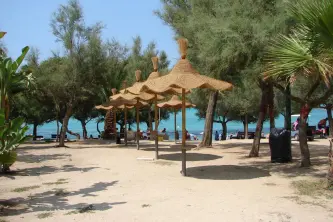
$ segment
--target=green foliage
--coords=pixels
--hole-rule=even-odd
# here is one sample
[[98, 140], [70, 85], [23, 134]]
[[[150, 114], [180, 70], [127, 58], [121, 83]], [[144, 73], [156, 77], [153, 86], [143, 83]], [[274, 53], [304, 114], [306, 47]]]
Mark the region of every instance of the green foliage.
[[21, 192], [25, 192], [30, 190], [39, 188], [41, 186], [35, 185], [33, 186], [21, 187], [13, 189], [12, 192], [16, 192], [20, 193]]
[[27, 132], [28, 128], [27, 126], [22, 127], [23, 123], [24, 123], [24, 119], [19, 117], [7, 122], [5, 120], [5, 115], [3, 110], [1, 110], [0, 113], [0, 135], [1, 141], [0, 154], [3, 154], [11, 151], [15, 149], [28, 138], [25, 134]]
[[27, 64], [21, 68], [24, 70], [31, 70], [34, 74], [34, 86], [27, 90], [23, 93], [19, 93], [14, 96], [11, 102], [11, 108], [12, 106], [11, 115], [12, 117], [16, 117], [20, 116], [24, 118], [26, 123], [35, 125], [36, 126], [41, 125], [45, 123], [53, 121], [55, 118], [54, 104], [51, 97], [46, 94], [42, 89], [45, 88], [43, 79], [41, 78], [44, 73], [41, 69], [39, 62], [39, 54], [38, 49], [32, 48], [27, 56]]
[[[21, 55], [15, 60], [5, 57], [5, 54], [0, 54], [0, 109], [5, 109], [6, 120], [9, 116], [9, 103], [12, 96], [27, 89], [30, 83], [32, 82], [33, 78], [32, 74], [28, 71], [24, 72], [18, 72], [18, 70], [25, 57], [29, 50], [27, 46], [22, 49]], [[1, 33], [2, 37], [5, 34]]]
[[[157, 16], [159, 17], [175, 31], [176, 37], [181, 36], [186, 37], [189, 41], [188, 57], [193, 65], [200, 73], [231, 82], [235, 85], [234, 91], [219, 94], [214, 121], [219, 122], [227, 122], [232, 120], [243, 121], [244, 115], [248, 115], [249, 122], [255, 121], [257, 114], [261, 95], [260, 90], [256, 82], [259, 74], [264, 70], [263, 57], [263, 53], [271, 39], [275, 37], [277, 33], [285, 32], [289, 18], [285, 12], [283, 0], [264, 1], [262, 0], [213, 0], [209, 1], [193, 0], [188, 1], [168, 0], [161, 0], [163, 6], [162, 10], [156, 12]], [[191, 97], [192, 101], [197, 105], [199, 117], [204, 118], [208, 102], [208, 91], [198, 90]]]
[[331, 65], [332, 61], [333, 31], [331, 28], [333, 24], [333, 2], [329, 0], [303, 0], [287, 4], [289, 13], [297, 19], [297, 24], [290, 35], [279, 35], [270, 45], [266, 54], [267, 68], [267, 74], [280, 80], [285, 80], [291, 77], [301, 83], [297, 87], [304, 87], [305, 91], [299, 90], [300, 94], [298, 102], [310, 102], [313, 106], [318, 105], [323, 101], [317, 98], [313, 99], [311, 103], [309, 100], [310, 98], [320, 84], [325, 83], [328, 87], [331, 83], [331, 77], [333, 70]]
[[2, 32], [1, 30], [0, 35], [0, 39], [3, 38], [6, 33], [7, 32]]
[[16, 161], [17, 157], [17, 153], [14, 151], [9, 151], [11, 152], [7, 152], [0, 154], [0, 165], [5, 165], [9, 167], [10, 166]]
[[192, 0], [188, 1], [168, 0], [162, 0], [163, 6], [163, 10], [157, 12], [158, 16], [175, 30], [176, 35], [188, 38], [190, 48], [188, 51], [188, 56], [192, 63], [200, 73], [210, 75], [217, 78], [227, 80], [236, 83], [241, 79], [240, 73], [244, 70], [252, 66], [262, 59], [262, 52], [273, 35], [284, 30], [286, 17], [284, 11], [282, 0], [267, 1], [255, 0], [214, 0], [210, 1]]
[[131, 48], [131, 52], [128, 58], [128, 63], [125, 68], [127, 75], [127, 79], [129, 82], [131, 84], [135, 82], [135, 76], [134, 74], [136, 70], [141, 70], [142, 74], [142, 81], [146, 80], [151, 72], [153, 72], [153, 67], [151, 59], [154, 55], [159, 57], [159, 72], [162, 74], [166, 74], [168, 70], [169, 61], [165, 52], [163, 51], [159, 52], [156, 48], [156, 44], [154, 42], [150, 42], [144, 50], [142, 47], [141, 38], [138, 36], [133, 39], [133, 45]]
[[44, 212], [46, 213], [41, 213], [37, 214], [37, 218], [39, 219], [43, 219], [48, 218], [53, 216], [53, 212]]

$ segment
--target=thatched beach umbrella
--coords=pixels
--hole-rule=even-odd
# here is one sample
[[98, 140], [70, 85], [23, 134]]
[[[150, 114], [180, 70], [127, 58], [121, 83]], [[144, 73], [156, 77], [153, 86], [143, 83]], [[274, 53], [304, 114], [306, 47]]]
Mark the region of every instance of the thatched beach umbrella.
[[[168, 101], [161, 103], [160, 102], [157, 106], [161, 108], [173, 108], [174, 112], [174, 128], [175, 142], [176, 144], [176, 133], [177, 129], [176, 122], [176, 110], [181, 109], [182, 107], [182, 102], [177, 95], [173, 95], [171, 99]], [[185, 104], [186, 108], [195, 107], [195, 105], [189, 102], [185, 102]]]
[[[110, 97], [110, 99], [116, 100], [119, 99], [124, 99], [131, 100], [135, 99], [135, 100], [139, 99], [140, 101], [144, 101], [149, 102], [155, 99], [155, 94], [151, 94], [144, 92], [142, 92], [138, 94], [133, 94], [126, 90], [127, 85], [127, 81], [124, 81], [123, 84], [123, 90], [121, 90], [121, 93], [119, 93]], [[139, 83], [141, 80], [141, 72], [140, 70], [136, 70], [136, 74], [135, 75], [136, 79], [136, 83], [135, 84]], [[149, 117], [149, 128], [152, 128], [151, 121], [151, 116], [150, 109], [148, 113]], [[157, 100], [163, 100], [164, 98], [163, 96], [159, 95], [157, 95]]]
[[185, 110], [186, 106], [185, 99], [185, 94], [186, 90], [190, 90], [196, 88], [208, 88], [222, 91], [223, 90], [227, 90], [233, 87], [230, 83], [219, 80], [214, 79], [207, 76], [201, 75], [194, 69], [190, 63], [186, 58], [187, 49], [188, 41], [182, 38], [178, 40], [178, 41], [181, 54], [181, 58], [174, 67], [170, 73], [159, 78], [154, 79], [148, 82], [148, 81], [142, 84], [139, 91], [142, 91], [152, 93], [160, 93], [167, 92], [170, 87], [176, 88], [180, 88], [182, 91], [182, 155], [182, 175], [186, 177], [186, 120], [185, 122], [186, 115]]
[[[152, 57], [152, 61], [154, 70], [149, 76], [146, 81], [142, 82], [140, 82], [141, 78], [141, 72], [136, 72], [136, 78], [137, 82], [133, 84], [134, 85], [121, 91], [121, 93], [129, 93], [139, 95], [143, 93], [139, 90], [141, 89], [143, 84], [148, 83], [152, 81], [161, 76], [159, 72], [158, 71], [158, 57]], [[154, 105], [155, 109], [154, 113], [155, 125], [154, 129], [155, 139], [155, 159], [158, 159], [158, 112], [157, 101], [159, 100], [160, 96], [161, 93], [153, 93], [154, 97]], [[181, 89], [169, 87], [164, 93], [181, 93]]]
[[[123, 90], [121, 90], [122, 93], [115, 94], [109, 98], [111, 99], [109, 100], [117, 100], [121, 99], [132, 100], [136, 100], [137, 102], [141, 101], [145, 101], [148, 102], [153, 100], [155, 101], [159, 100], [163, 100], [164, 98], [163, 96], [159, 95], [152, 94], [144, 92], [140, 92], [139, 94], [133, 94], [126, 90], [126, 81], [124, 81], [123, 84]], [[139, 112], [137, 110], [137, 139], [136, 137], [137, 143], [137, 149], [139, 149], [139, 136], [138, 138], [139, 132], [139, 124], [138, 120], [139, 116]], [[135, 72], [136, 82], [134, 85], [137, 83], [139, 83], [141, 80], [141, 72], [140, 70], [136, 70]], [[150, 109], [149, 111], [149, 116], [150, 114]]]
[[[113, 109], [124, 109], [124, 113], [125, 115], [124, 119], [125, 129], [124, 142], [125, 140], [125, 146], [127, 146], [127, 110], [135, 107], [137, 110], [141, 107], [149, 105], [148, 104], [148, 103], [140, 101], [134, 100], [128, 100], [120, 98], [120, 99], [115, 100], [111, 100], [105, 104], [97, 106], [94, 107], [97, 109], [102, 109], [106, 110]], [[139, 120], [138, 111], [137, 112], [137, 116], [136, 120], [137, 124], [137, 129]], [[116, 125], [116, 117], [114, 117], [114, 121]], [[137, 138], [138, 136], [138, 131], [137, 133]], [[113, 92], [116, 92], [114, 89]]]

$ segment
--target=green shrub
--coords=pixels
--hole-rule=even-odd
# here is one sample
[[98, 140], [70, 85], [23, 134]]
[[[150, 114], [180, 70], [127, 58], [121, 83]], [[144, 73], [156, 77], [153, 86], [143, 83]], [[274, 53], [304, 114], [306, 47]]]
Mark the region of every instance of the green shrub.
[[19, 117], [12, 120], [6, 122], [5, 118], [5, 114], [3, 110], [0, 110], [0, 142], [1, 140], [0, 149], [0, 168], [2, 168], [2, 171], [5, 172], [9, 170], [9, 166], [11, 166], [16, 160], [17, 155], [15, 151], [13, 151], [29, 137], [25, 135], [28, 129], [28, 127], [26, 126], [22, 127], [23, 123], [24, 123], [24, 119]]

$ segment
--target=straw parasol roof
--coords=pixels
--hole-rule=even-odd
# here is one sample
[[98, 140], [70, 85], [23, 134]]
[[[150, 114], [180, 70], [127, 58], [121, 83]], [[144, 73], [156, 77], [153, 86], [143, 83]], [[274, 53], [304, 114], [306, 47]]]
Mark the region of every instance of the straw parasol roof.
[[[171, 108], [180, 109], [182, 106], [182, 102], [177, 95], [173, 95], [171, 99], [168, 101], [161, 103], [160, 102], [157, 106], [161, 108]], [[190, 103], [191, 102], [186, 102], [185, 105], [187, 107], [195, 107], [195, 105]]]
[[[126, 107], [127, 108], [140, 107], [149, 105], [148, 104], [148, 103], [140, 101], [134, 100], [129, 100], [121, 98], [120, 98], [116, 100], [111, 100], [107, 102], [106, 103], [101, 105], [95, 106], [96, 109], [103, 109], [108, 110], [114, 108], [118, 108], [122, 109]], [[114, 93], [115, 93], [114, 89], [113, 92]]]
[[123, 105], [125, 104], [116, 106], [108, 105], [109, 104], [95, 106], [96, 109], [101, 109], [108, 110], [113, 108], [122, 109], [126, 108], [131, 109], [135, 107], [144, 107], [150, 105], [147, 103], [142, 101], [138, 101], [140, 102], [133, 104], [135, 105]]
[[186, 39], [179, 39], [178, 41], [182, 58], [179, 60], [170, 73], [159, 78], [144, 82], [140, 86], [141, 88], [137, 91], [143, 91], [151, 93], [162, 93], [168, 91], [169, 87], [186, 89], [188, 90], [196, 88], [207, 88], [224, 91], [230, 89], [233, 87], [230, 83], [212, 78], [207, 76], [201, 75], [194, 69], [190, 63], [186, 58], [187, 48], [188, 43]]
[[[111, 96], [110, 95], [110, 100], [115, 100], [122, 99], [129, 100], [138, 99], [142, 101], [150, 101], [155, 99], [155, 94], [152, 94], [144, 92], [140, 92], [139, 94], [134, 94], [126, 92], [128, 91], [123, 91], [123, 93], [119, 93], [115, 95]], [[166, 97], [160, 96], [162, 95], [157, 95], [157, 100], [162, 100]], [[137, 72], [139, 71], [138, 69]]]
[[[140, 91], [143, 85], [155, 80], [161, 77], [161, 75], [158, 71], [158, 57], [152, 57], [152, 61], [154, 69], [154, 70], [148, 77], [146, 81], [142, 82], [140, 82], [141, 78], [141, 72], [137, 72], [138, 71], [138, 69], [135, 74], [136, 76], [136, 81], [132, 86], [127, 88], [120, 91], [121, 93], [125, 93], [128, 92], [132, 94], [137, 94], [137, 95], [141, 93], [141, 91]], [[178, 88], [167, 87], [167, 88], [161, 93], [171, 94], [181, 94], [182, 92], [182, 90]], [[158, 93], [152, 92], [155, 94], [162, 94], [160, 93]], [[185, 92], [187, 93], [190, 91], [188, 90]]]

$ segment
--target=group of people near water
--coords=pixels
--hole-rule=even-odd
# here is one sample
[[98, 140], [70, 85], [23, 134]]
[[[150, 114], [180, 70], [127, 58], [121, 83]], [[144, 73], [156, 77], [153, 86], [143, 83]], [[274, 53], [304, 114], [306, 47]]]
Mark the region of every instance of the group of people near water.
[[[328, 129], [329, 127], [327, 125], [328, 118], [323, 118], [325, 119], [321, 119], [318, 123], [317, 125], [318, 129], [318, 132], [322, 134], [323, 135], [327, 135], [328, 133]], [[298, 119], [293, 123], [292, 130], [294, 131], [299, 130], [300, 118], [296, 118]]]
[[[146, 131], [140, 131], [140, 137], [143, 139], [150, 139], [151, 132], [153, 132], [148, 127]], [[186, 140], [197, 140], [199, 139], [196, 135], [192, 134], [190, 134], [186, 129]], [[170, 132], [168, 133], [166, 128], [161, 129], [163, 130], [160, 130], [159, 136], [160, 134], [164, 135], [168, 135], [169, 133], [173, 134], [175, 132]], [[176, 130], [175, 134], [176, 140], [178, 140], [180, 139], [178, 130]], [[130, 132], [130, 129], [129, 130]]]

